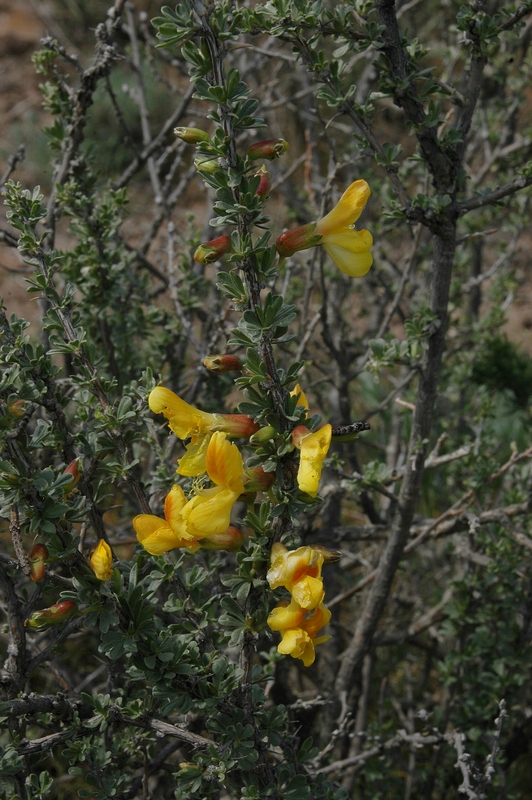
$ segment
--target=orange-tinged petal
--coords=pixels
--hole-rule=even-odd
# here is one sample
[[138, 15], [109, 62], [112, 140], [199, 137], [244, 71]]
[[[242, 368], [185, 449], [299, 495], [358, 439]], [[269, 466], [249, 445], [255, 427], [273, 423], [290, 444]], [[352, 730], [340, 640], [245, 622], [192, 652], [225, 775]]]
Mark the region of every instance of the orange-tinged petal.
[[182, 510], [187, 503], [187, 499], [181, 486], [174, 484], [165, 499], [164, 508], [165, 519], [174, 532], [179, 533], [184, 530], [185, 525], [181, 514]]
[[[306, 614], [300, 625], [314, 640], [316, 635], [321, 629], [327, 625], [331, 617], [331, 611], [322, 604], [321, 602], [320, 605], [310, 614]], [[319, 643], [316, 639], [315, 643]]]
[[326, 236], [339, 230], [354, 224], [360, 216], [368, 200], [371, 193], [369, 186], [365, 180], [357, 180], [350, 185], [343, 194], [337, 204], [327, 215], [317, 222], [316, 233]]
[[206, 434], [198, 436], [186, 446], [186, 453], [178, 462], [177, 473], [184, 476], [191, 477], [196, 477], [206, 472], [206, 456], [207, 450], [210, 440], [210, 434]]
[[215, 432], [212, 436], [206, 453], [206, 466], [208, 475], [216, 485], [229, 489], [238, 495], [244, 492], [244, 485], [243, 481], [244, 473], [242, 456], [237, 446], [227, 440], [227, 434], [223, 432]]
[[98, 580], [105, 581], [110, 579], [112, 574], [113, 568], [112, 552], [110, 547], [105, 540], [101, 539], [91, 556], [89, 560], [92, 568]]
[[320, 576], [323, 559], [322, 555], [309, 546], [303, 546], [293, 551], [289, 551], [280, 543], [275, 543], [272, 548], [271, 565], [267, 573], [267, 579], [272, 589], [278, 588], [282, 586], [291, 591], [294, 584], [309, 574], [316, 578]]
[[327, 454], [330, 445], [332, 433], [332, 425], [326, 424], [319, 430], [306, 436], [301, 440], [300, 447], [300, 463], [297, 478], [299, 489], [315, 497], [318, 491], [319, 482], [321, 475], [323, 461]]
[[184, 439], [201, 434], [208, 433], [216, 422], [216, 416], [191, 406], [169, 389], [159, 386], [152, 390], [149, 397], [149, 407], [155, 413], [162, 413], [169, 422], [169, 426], [178, 438]]

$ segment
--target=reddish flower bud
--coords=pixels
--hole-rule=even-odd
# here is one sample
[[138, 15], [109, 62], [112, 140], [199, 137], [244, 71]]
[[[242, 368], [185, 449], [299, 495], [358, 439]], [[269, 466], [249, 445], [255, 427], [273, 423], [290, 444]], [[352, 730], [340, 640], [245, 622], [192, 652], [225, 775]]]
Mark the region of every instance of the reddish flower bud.
[[66, 467], [63, 474], [67, 475], [71, 475], [71, 482], [65, 485], [64, 489], [67, 493], [72, 491], [78, 483], [82, 475], [81, 464], [80, 458], [76, 458]]
[[78, 612], [78, 605], [73, 601], [69, 600], [57, 603], [48, 608], [37, 611], [32, 614], [30, 618], [25, 620], [24, 625], [39, 630], [43, 630], [63, 623]]
[[278, 138], [276, 139], [269, 139], [254, 143], [248, 148], [247, 155], [251, 160], [255, 160], [263, 158], [268, 160], [272, 160], [279, 157], [285, 153], [289, 147], [288, 141]]
[[224, 432], [233, 437], [243, 437], [248, 438], [259, 429], [259, 425], [253, 421], [250, 417], [240, 414], [215, 414], [216, 421], [210, 430]]
[[274, 474], [265, 472], [260, 466], [256, 468], [245, 469], [245, 474], [247, 478], [245, 484], [245, 488], [246, 492], [262, 491], [266, 492], [272, 485], [274, 481]]
[[231, 239], [227, 236], [221, 236], [201, 245], [194, 254], [194, 259], [201, 264], [210, 264], [216, 261], [228, 251], [231, 245]]
[[201, 142], [207, 141], [211, 138], [206, 132], [200, 129], [192, 127], [177, 127], [173, 130], [175, 135], [186, 143], [197, 144]]
[[198, 540], [199, 545], [201, 550], [214, 550], [235, 551], [239, 549], [243, 543], [244, 537], [240, 530], [233, 526], [229, 526], [226, 530], [221, 533], [205, 536]]
[[41, 543], [38, 543], [33, 546], [28, 555], [31, 571], [30, 576], [29, 576], [32, 581], [37, 582], [41, 581], [45, 575], [45, 563], [49, 556], [48, 551], [45, 545]]
[[342, 553], [337, 550], [333, 550], [329, 549], [322, 545], [312, 544], [312, 549], [316, 551], [323, 556], [324, 563], [334, 563], [339, 561], [342, 557]]
[[235, 355], [225, 354], [219, 354], [205, 357], [203, 361], [204, 366], [210, 371], [218, 373], [223, 373], [233, 371], [242, 371], [243, 365], [239, 357]]
[[24, 417], [26, 402], [21, 399], [17, 399], [12, 401], [7, 404], [7, 409], [8, 415], [16, 419], [20, 419]]
[[316, 246], [321, 242], [322, 236], [315, 233], [316, 227], [316, 223], [312, 222], [294, 229], [289, 230], [280, 235], [276, 241], [276, 248], [278, 253], [283, 257], [290, 256], [297, 251], [307, 249]]
[[262, 165], [260, 169], [255, 173], [255, 177], [259, 177], [260, 179], [259, 185], [256, 191], [256, 195], [262, 198], [267, 199], [269, 196], [271, 189], [271, 183], [269, 175], [266, 166]]

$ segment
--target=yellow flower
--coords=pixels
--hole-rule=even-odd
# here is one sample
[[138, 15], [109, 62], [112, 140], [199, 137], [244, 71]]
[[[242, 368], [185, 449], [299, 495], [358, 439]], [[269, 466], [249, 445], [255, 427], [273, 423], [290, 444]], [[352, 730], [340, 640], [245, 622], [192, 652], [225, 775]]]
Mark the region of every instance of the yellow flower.
[[175, 548], [187, 547], [192, 553], [198, 550], [200, 546], [195, 535], [187, 529], [186, 523], [182, 516], [182, 512], [188, 501], [180, 485], [174, 485], [165, 499], [164, 510], [165, 520], [153, 515], [143, 514], [136, 516], [133, 520], [133, 525], [139, 542], [151, 555], [160, 555]]
[[281, 258], [291, 255], [295, 252], [321, 244], [339, 269], [352, 277], [362, 277], [368, 272], [373, 262], [370, 251], [373, 241], [371, 234], [365, 229], [357, 231], [353, 227], [363, 210], [371, 193], [368, 184], [362, 179], [351, 184], [341, 197], [335, 208], [320, 220], [286, 232], [277, 239], [276, 246]]
[[244, 492], [244, 480], [245, 476], [242, 457], [237, 447], [228, 441], [226, 433], [217, 431], [212, 434], [206, 453], [206, 472], [216, 486], [199, 491], [193, 499], [183, 508], [182, 515], [186, 522], [189, 530], [197, 531], [204, 535], [219, 534], [226, 530], [229, 525], [232, 507], [237, 498]]
[[330, 446], [332, 434], [332, 428], [331, 424], [327, 424], [311, 434], [305, 426], [299, 426], [294, 429], [292, 436], [293, 443], [300, 451], [300, 462], [297, 477], [298, 486], [300, 490], [314, 497], [317, 495], [322, 468], [323, 461], [327, 454]]
[[112, 552], [110, 546], [101, 538], [96, 547], [89, 560], [91, 566], [98, 580], [105, 581], [110, 579], [112, 574], [113, 568]]
[[246, 415], [228, 414], [215, 414], [201, 411], [187, 403], [170, 390], [163, 387], [156, 387], [149, 395], [149, 407], [155, 413], [162, 413], [168, 421], [170, 429], [182, 440], [191, 439], [190, 443], [186, 447], [186, 454], [178, 462], [177, 472], [184, 476], [194, 477], [203, 474], [206, 470], [206, 458], [207, 450], [213, 431], [223, 431], [232, 436], [241, 436], [248, 437], [258, 430], [259, 426]]
[[267, 623], [272, 630], [281, 632], [282, 638], [278, 646], [278, 652], [303, 660], [304, 666], [309, 666], [315, 661], [315, 646], [329, 640], [329, 636], [316, 637], [317, 632], [327, 625], [332, 613], [321, 603], [311, 613], [300, 607], [293, 598], [288, 606], [283, 601], [273, 610], [268, 618]]
[[293, 600], [306, 611], [316, 608], [324, 599], [323, 582], [321, 576], [321, 571], [324, 560], [323, 555], [308, 546], [301, 547], [294, 551], [289, 551], [280, 543], [275, 543], [272, 548], [270, 568], [267, 573], [267, 579], [272, 589], [284, 587], [291, 593]]

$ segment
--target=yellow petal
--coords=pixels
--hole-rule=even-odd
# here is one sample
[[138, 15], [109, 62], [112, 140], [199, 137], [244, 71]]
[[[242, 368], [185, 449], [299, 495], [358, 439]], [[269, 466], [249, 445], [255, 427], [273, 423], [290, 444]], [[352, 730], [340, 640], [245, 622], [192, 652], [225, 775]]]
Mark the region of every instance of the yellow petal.
[[205, 434], [197, 437], [186, 446], [186, 453], [178, 462], [177, 473], [184, 476], [195, 477], [206, 473], [206, 456], [207, 450], [210, 440], [210, 434]]
[[110, 579], [113, 571], [112, 552], [110, 547], [105, 540], [101, 539], [90, 558], [90, 564], [98, 580], [105, 581]]
[[227, 488], [238, 495], [244, 492], [243, 478], [244, 474], [242, 456], [236, 445], [228, 441], [224, 432], [215, 432], [212, 436], [206, 453], [206, 466], [208, 475], [216, 485]]
[[169, 426], [178, 438], [184, 439], [209, 432], [216, 421], [215, 415], [197, 409], [187, 403], [169, 389], [159, 386], [152, 390], [149, 397], [149, 407], [155, 413], [162, 413], [169, 422]]
[[339, 230], [354, 224], [358, 219], [368, 200], [371, 193], [369, 186], [364, 180], [359, 180], [352, 183], [346, 190], [335, 207], [325, 217], [318, 221], [316, 228], [316, 233], [326, 236]]
[[153, 515], [142, 514], [137, 516], [133, 519], [133, 524], [138, 540], [146, 551], [153, 555], [160, 555], [173, 549], [189, 545], [194, 542], [194, 537], [188, 534], [180, 536], [175, 533], [165, 520]]
[[373, 257], [369, 249], [374, 241], [371, 235], [365, 228], [359, 231], [349, 228], [323, 238], [323, 247], [339, 269], [352, 277], [361, 277], [368, 272], [373, 262]]
[[203, 491], [187, 503], [182, 513], [190, 531], [206, 535], [221, 533], [229, 527], [232, 507], [240, 493], [236, 493], [222, 487], [216, 487], [212, 489]]
[[289, 655], [295, 658], [301, 659], [306, 667], [310, 666], [314, 662], [315, 658], [314, 644], [310, 636], [300, 628], [296, 628], [283, 632], [281, 641], [277, 648], [279, 653]]
[[294, 396], [299, 395], [298, 401], [297, 402], [297, 406], [303, 406], [308, 412], [309, 404], [307, 398], [305, 394], [298, 383], [290, 393], [290, 396]]
[[305, 612], [293, 599], [289, 605], [282, 603], [278, 604], [272, 611], [267, 619], [267, 623], [270, 628], [275, 631], [281, 631], [301, 627], [301, 623], [303, 619]]
[[332, 425], [326, 424], [319, 430], [306, 436], [301, 440], [300, 449], [300, 463], [297, 478], [299, 489], [314, 497], [317, 493], [322, 469], [322, 464], [330, 445], [332, 433]]
[[324, 595], [323, 582], [321, 578], [306, 576], [301, 579], [292, 585], [290, 590], [294, 601], [304, 609], [311, 610], [317, 607], [324, 600]]

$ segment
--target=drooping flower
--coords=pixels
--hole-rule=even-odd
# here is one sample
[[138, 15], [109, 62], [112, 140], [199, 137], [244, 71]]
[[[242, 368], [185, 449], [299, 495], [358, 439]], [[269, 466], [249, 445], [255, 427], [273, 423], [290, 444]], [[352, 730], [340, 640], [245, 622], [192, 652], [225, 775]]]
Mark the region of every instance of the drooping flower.
[[312, 433], [304, 426], [299, 426], [292, 432], [292, 442], [300, 451], [300, 462], [297, 477], [298, 486], [300, 490], [314, 497], [317, 495], [323, 462], [328, 452], [331, 443], [332, 427], [329, 423]]
[[272, 589], [283, 587], [289, 591], [294, 601], [305, 610], [312, 610], [321, 604], [324, 598], [323, 581], [321, 575], [321, 571], [324, 560], [323, 555], [309, 546], [303, 546], [294, 551], [288, 551], [284, 545], [278, 542], [272, 546], [270, 568], [267, 573], [267, 580]]
[[181, 513], [187, 503], [187, 499], [181, 487], [176, 484], [171, 489], [165, 500], [164, 509], [165, 520], [153, 515], [145, 514], [137, 515], [133, 520], [133, 525], [139, 542], [151, 555], [160, 555], [173, 549], [185, 547], [194, 553], [200, 546], [196, 536], [188, 530]]
[[162, 413], [168, 421], [170, 428], [178, 438], [191, 440], [186, 449], [186, 454], [178, 462], [178, 473], [185, 476], [193, 477], [203, 474], [206, 470], [206, 454], [211, 436], [214, 431], [222, 431], [231, 436], [237, 436], [248, 437], [258, 430], [258, 426], [249, 416], [236, 414], [215, 414], [202, 411], [187, 403], [169, 389], [159, 386], [152, 390], [149, 397], [149, 407], [155, 413]]
[[281, 632], [282, 639], [278, 646], [278, 652], [302, 660], [305, 666], [309, 666], [315, 661], [315, 646], [328, 640], [330, 636], [324, 636], [317, 638], [317, 633], [328, 624], [332, 613], [321, 603], [311, 611], [301, 607], [293, 598], [288, 605], [284, 600], [274, 608], [268, 618], [267, 623], [272, 630]]
[[101, 538], [96, 547], [89, 560], [90, 565], [98, 580], [105, 581], [109, 580], [111, 577], [113, 569], [113, 565], [112, 552], [109, 544], [102, 539]]
[[205, 535], [219, 534], [226, 530], [229, 525], [232, 507], [239, 496], [245, 492], [245, 475], [241, 453], [236, 446], [227, 440], [226, 432], [215, 431], [212, 435], [207, 448], [205, 461], [207, 474], [215, 485], [214, 487], [200, 490], [186, 505], [182, 511], [182, 516], [186, 522], [189, 530], [196, 530]]
[[298, 251], [319, 245], [322, 245], [337, 267], [352, 277], [362, 277], [368, 272], [373, 262], [370, 250], [374, 240], [366, 229], [356, 230], [353, 226], [361, 214], [371, 193], [368, 184], [363, 180], [357, 180], [349, 186], [333, 209], [323, 218], [315, 222], [285, 232], [276, 240], [276, 248], [282, 259]]

